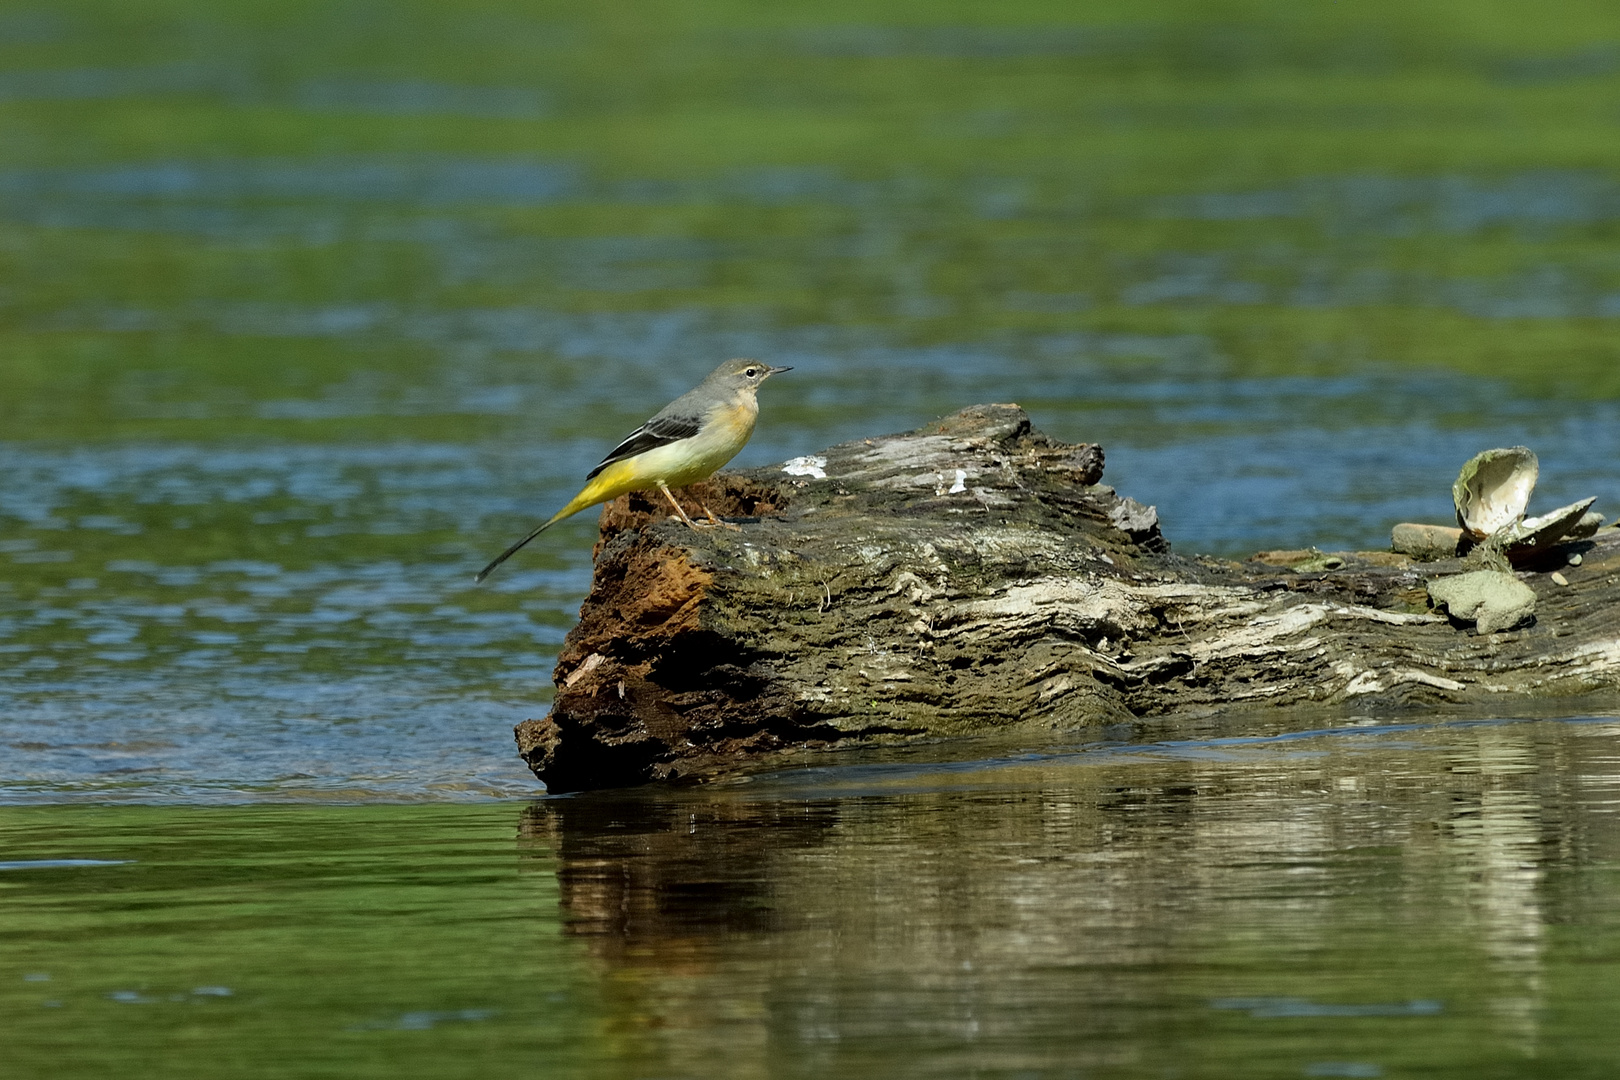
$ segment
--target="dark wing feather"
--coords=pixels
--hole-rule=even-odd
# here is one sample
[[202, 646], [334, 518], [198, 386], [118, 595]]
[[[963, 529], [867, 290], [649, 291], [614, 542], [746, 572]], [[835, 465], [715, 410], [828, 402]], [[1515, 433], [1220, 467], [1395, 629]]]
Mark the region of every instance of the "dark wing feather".
[[654, 417], [631, 434], [608, 454], [604, 459], [587, 474], [587, 479], [593, 478], [610, 465], [649, 450], [695, 436], [700, 431], [701, 421], [698, 417], [658, 415]]

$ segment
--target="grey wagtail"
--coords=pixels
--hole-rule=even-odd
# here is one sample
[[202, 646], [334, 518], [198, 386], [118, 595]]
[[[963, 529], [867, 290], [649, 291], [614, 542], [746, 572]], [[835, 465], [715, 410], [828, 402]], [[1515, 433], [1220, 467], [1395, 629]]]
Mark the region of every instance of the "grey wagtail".
[[556, 514], [500, 554], [474, 578], [481, 582], [499, 565], [549, 527], [582, 510], [632, 491], [659, 489], [668, 500], [678, 516], [690, 526], [696, 527], [669, 490], [708, 478], [741, 450], [752, 434], [758, 414], [757, 389], [769, 376], [792, 369], [738, 358], [720, 365], [695, 388], [670, 403], [627, 437], [587, 474], [587, 485]]

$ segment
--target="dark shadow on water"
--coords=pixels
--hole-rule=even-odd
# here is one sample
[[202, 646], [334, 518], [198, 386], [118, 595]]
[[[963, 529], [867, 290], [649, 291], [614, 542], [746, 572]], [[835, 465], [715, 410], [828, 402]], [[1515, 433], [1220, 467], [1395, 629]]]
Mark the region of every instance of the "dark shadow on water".
[[519, 831], [526, 845], [537, 845], [556, 861], [565, 933], [597, 939], [606, 953], [669, 940], [770, 931], [779, 928], [779, 913], [773, 901], [768, 856], [773, 852], [808, 849], [821, 843], [838, 820], [835, 803], [690, 802], [610, 794], [544, 800], [525, 809]]

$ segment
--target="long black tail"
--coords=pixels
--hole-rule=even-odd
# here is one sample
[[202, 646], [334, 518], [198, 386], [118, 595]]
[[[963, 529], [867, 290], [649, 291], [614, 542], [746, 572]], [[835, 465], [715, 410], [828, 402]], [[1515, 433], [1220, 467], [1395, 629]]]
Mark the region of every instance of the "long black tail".
[[484, 580], [500, 565], [516, 552], [558, 521], [560, 516], [551, 519], [542, 524], [501, 553], [475, 576], [475, 583], [480, 583]]

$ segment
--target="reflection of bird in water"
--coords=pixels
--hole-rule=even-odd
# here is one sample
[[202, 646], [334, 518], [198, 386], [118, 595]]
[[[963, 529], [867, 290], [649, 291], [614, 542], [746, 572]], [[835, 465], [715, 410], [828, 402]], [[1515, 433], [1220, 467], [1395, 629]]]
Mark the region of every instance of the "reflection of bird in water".
[[670, 403], [615, 447], [587, 476], [587, 485], [552, 517], [504, 551], [474, 577], [479, 583], [505, 560], [552, 525], [584, 509], [632, 491], [658, 489], [667, 497], [678, 516], [690, 526], [696, 527], [669, 490], [706, 479], [738, 453], [751, 436], [758, 413], [757, 388], [767, 377], [791, 368], [770, 366], [753, 360], [734, 359], [721, 364], [695, 388]]

